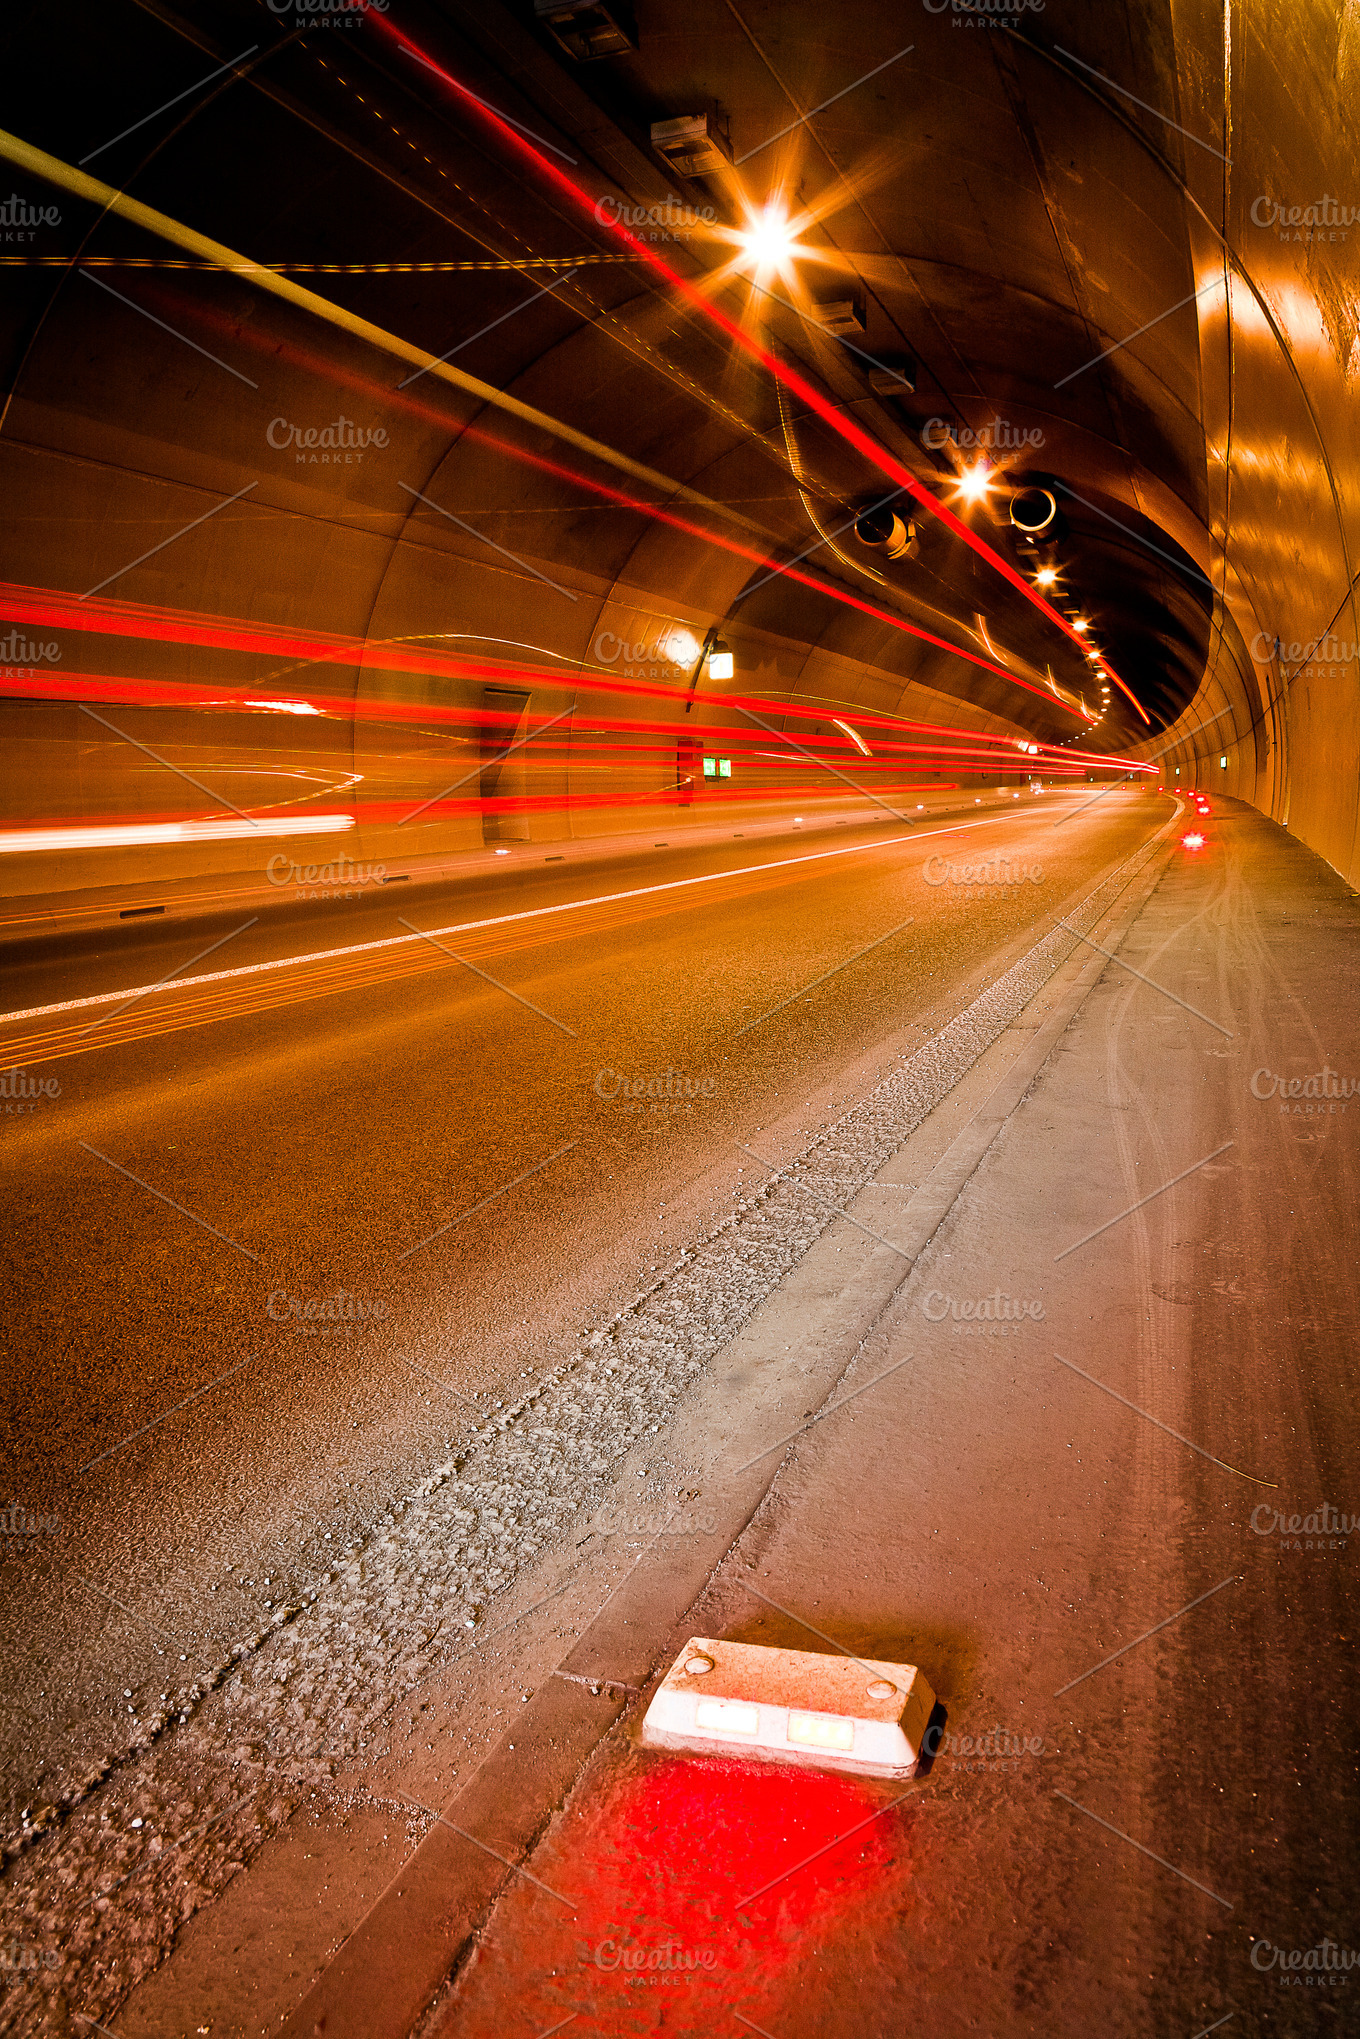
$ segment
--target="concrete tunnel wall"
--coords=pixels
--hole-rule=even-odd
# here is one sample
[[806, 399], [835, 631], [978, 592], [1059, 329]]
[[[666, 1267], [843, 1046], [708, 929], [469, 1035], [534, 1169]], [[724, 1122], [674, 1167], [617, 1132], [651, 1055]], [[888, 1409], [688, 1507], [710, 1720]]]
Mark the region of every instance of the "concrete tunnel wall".
[[[1175, 0], [1178, 116], [1193, 134], [1215, 139], [1226, 160], [1199, 147], [1181, 148], [1181, 191], [1188, 204], [1197, 286], [1209, 286], [1199, 303], [1200, 371], [1210, 493], [1209, 527], [1192, 553], [1215, 585], [1214, 637], [1204, 679], [1160, 760], [1168, 781], [1242, 798], [1290, 829], [1352, 883], [1360, 882], [1360, 629], [1355, 596], [1356, 561], [1360, 553], [1360, 419], [1355, 400], [1360, 357], [1360, 190], [1355, 183], [1356, 142], [1350, 96], [1360, 72], [1360, 25], [1351, 11], [1323, 5], [1229, 9], [1230, 39], [1225, 61], [1222, 13], [1198, 0]], [[1168, 744], [1165, 736], [1138, 748], [1146, 756]]]

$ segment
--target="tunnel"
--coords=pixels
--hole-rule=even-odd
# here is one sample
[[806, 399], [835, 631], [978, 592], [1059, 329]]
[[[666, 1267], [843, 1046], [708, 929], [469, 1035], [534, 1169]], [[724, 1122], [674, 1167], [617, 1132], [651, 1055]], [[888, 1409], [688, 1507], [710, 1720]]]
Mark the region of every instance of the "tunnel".
[[1271, 2035], [1343, 2029], [1360, 1982], [1355, 1710], [1360, 691], [1357, 687], [1360, 18], [1349, 4], [912, 0], [908, 7], [643, 0], [14, 0], [0, 25], [0, 405], [5, 1479], [0, 1488], [5, 1773], [0, 2032], [417, 2039], [580, 2033]]

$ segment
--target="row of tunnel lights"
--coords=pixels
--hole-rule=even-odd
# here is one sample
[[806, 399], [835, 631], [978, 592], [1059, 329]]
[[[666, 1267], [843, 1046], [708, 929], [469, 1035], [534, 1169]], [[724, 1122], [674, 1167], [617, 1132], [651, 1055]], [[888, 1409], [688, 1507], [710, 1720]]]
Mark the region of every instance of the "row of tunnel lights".
[[[738, 238], [757, 268], [783, 269], [796, 250], [793, 228], [785, 212], [774, 204], [753, 217]], [[959, 475], [954, 484], [959, 500], [971, 506], [984, 504], [993, 485], [991, 463], [982, 455]], [[1091, 646], [1086, 655], [1101, 682], [1101, 712], [1093, 721], [1102, 721], [1110, 703], [1110, 685], [1102, 654]], [[1046, 595], [1057, 586], [1058, 569], [1044, 565], [1033, 575], [1035, 586]], [[1070, 617], [1073, 629], [1084, 636], [1091, 627], [1088, 619], [1078, 616]], [[730, 666], [725, 674], [710, 667], [713, 677], [731, 677]]]

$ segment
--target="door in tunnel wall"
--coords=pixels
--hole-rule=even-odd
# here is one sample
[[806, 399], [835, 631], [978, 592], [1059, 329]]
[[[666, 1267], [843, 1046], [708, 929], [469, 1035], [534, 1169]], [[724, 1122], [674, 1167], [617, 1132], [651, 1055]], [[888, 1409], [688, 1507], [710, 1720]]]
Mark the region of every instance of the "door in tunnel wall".
[[[524, 744], [530, 695], [522, 690], [489, 686], [484, 689], [482, 705], [485, 717], [480, 730], [481, 773], [480, 792], [482, 802], [522, 799], [527, 793], [527, 771]], [[528, 813], [483, 807], [483, 842], [528, 841], [530, 837]]]
[[676, 780], [678, 804], [683, 807], [690, 807], [693, 803], [696, 782], [702, 769], [702, 748], [698, 738], [682, 738], [677, 745], [676, 760]]

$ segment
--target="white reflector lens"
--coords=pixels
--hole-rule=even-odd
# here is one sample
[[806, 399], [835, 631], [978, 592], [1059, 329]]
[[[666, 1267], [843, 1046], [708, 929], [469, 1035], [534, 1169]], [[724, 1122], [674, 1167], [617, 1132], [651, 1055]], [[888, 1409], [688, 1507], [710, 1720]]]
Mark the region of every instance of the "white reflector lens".
[[849, 1751], [853, 1749], [854, 1723], [849, 1720], [791, 1711], [788, 1720], [788, 1740], [792, 1743], [813, 1747]]
[[735, 1702], [725, 1702], [715, 1699], [701, 1699], [696, 1708], [696, 1726], [729, 1734], [756, 1736], [759, 1725], [759, 1715], [757, 1706]]

